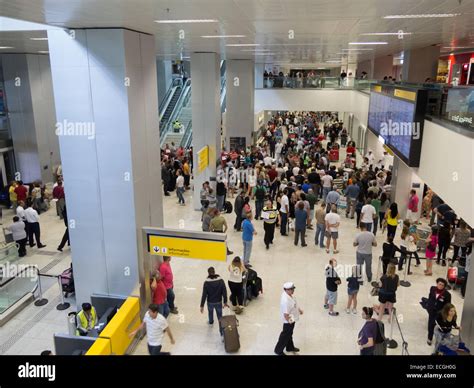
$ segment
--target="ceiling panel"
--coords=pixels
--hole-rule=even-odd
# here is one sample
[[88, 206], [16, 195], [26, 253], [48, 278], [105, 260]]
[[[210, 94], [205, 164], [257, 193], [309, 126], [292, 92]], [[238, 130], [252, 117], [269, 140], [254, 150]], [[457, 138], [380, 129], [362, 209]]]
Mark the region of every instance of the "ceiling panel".
[[[352, 55], [362, 60], [395, 53], [408, 49], [432, 45], [474, 47], [474, 0], [242, 0], [14, 0], [0, 0], [1, 15], [30, 21], [71, 28], [124, 27], [156, 35], [156, 53], [162, 57], [175, 58], [181, 54], [187, 56], [193, 51], [218, 51], [224, 58], [254, 58], [253, 53], [244, 51], [239, 47], [226, 47], [230, 43], [258, 43], [260, 49], [270, 49], [274, 56], [255, 56], [258, 63], [267, 60], [300, 62], [323, 61], [341, 56], [342, 49], [352, 47], [347, 44], [353, 41], [383, 40], [390, 44]], [[47, 50], [47, 41], [30, 41], [30, 33], [0, 33], [0, 46], [14, 46], [12, 50], [0, 50], [0, 52], [34, 52]], [[418, 13], [462, 13], [459, 17], [438, 19], [382, 19], [387, 14], [413, 14]], [[205, 24], [166, 25], [154, 23], [155, 19], [186, 19], [215, 18], [219, 23]], [[400, 39], [396, 36], [364, 36], [359, 34], [378, 32], [395, 32], [399, 30], [413, 33]], [[244, 34], [246, 38], [204, 39], [200, 35]], [[181, 28], [185, 33], [184, 41], [179, 39], [178, 35]], [[294, 39], [289, 39], [288, 33], [290, 29], [295, 31]]]

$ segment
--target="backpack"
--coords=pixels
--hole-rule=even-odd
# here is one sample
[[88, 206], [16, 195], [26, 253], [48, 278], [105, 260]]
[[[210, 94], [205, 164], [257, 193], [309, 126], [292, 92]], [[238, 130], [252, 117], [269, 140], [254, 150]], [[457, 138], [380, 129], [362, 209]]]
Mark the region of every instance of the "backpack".
[[384, 325], [383, 322], [377, 320], [377, 334], [375, 339], [374, 340], [375, 346], [374, 351], [374, 355], [386, 355], [387, 353], [388, 341], [385, 335]]
[[265, 196], [265, 190], [262, 186], [258, 186], [255, 193], [255, 196], [257, 200], [263, 200]]

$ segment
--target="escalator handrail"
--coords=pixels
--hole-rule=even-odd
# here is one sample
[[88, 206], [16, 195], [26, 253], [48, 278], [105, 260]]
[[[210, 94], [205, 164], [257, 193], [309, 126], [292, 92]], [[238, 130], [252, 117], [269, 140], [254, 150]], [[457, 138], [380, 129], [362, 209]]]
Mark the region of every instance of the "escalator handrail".
[[175, 121], [179, 114], [183, 106], [184, 101], [190, 91], [191, 85], [191, 80], [189, 77], [184, 85], [180, 95], [167, 122], [162, 131], [160, 129], [160, 146], [162, 146], [165, 140], [166, 136], [170, 129], [172, 125], [173, 121]]
[[188, 147], [189, 140], [191, 132], [191, 128], [192, 120], [190, 120], [185, 130], [185, 133], [181, 142], [180, 146], [186, 148]]
[[171, 86], [168, 90], [165, 96], [165, 97], [159, 107], [159, 120], [161, 121], [163, 116], [166, 111], [166, 109], [168, 106], [178, 86]]
[[[4, 283], [0, 284], [0, 292], [2, 291], [1, 289], [5, 287], [5, 286], [19, 277], [18, 275], [19, 275], [28, 270], [33, 269], [37, 272], [37, 273], [39, 277], [39, 274], [38, 267], [32, 265], [28, 265], [18, 272], [15, 277], [12, 277], [5, 281]], [[29, 293], [30, 293], [34, 294], [36, 291], [38, 287], [38, 282], [35, 282], [34, 288], [30, 291], [25, 292], [22, 296], [18, 298], [18, 300], [5, 309], [1, 314], [3, 314], [9, 310], [10, 308], [14, 306], [16, 302], [21, 299]]]

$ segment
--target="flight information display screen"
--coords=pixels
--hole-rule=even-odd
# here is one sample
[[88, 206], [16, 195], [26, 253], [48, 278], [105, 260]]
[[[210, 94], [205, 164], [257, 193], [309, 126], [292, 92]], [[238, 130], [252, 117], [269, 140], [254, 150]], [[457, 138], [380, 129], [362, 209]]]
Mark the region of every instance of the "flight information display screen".
[[385, 144], [398, 150], [406, 158], [410, 157], [412, 139], [419, 135], [419, 127], [415, 122], [415, 103], [403, 100], [383, 94], [371, 92], [368, 119], [368, 126], [377, 136], [381, 136], [385, 141]]

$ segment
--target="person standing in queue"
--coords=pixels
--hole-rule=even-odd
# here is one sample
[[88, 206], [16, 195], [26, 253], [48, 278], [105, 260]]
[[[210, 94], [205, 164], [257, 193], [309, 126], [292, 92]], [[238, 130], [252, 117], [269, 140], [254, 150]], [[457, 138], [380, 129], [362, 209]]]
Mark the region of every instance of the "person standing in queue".
[[68, 229], [68, 225], [67, 210], [65, 204], [64, 207], [62, 209], [62, 218], [64, 221], [66, 228], [62, 239], [58, 247], [57, 248], [58, 251], [62, 252], [64, 247], [66, 243], [70, 246], [69, 233]]
[[427, 344], [431, 346], [433, 338], [434, 333], [434, 329], [436, 325], [436, 320], [440, 311], [442, 310], [445, 305], [451, 303], [451, 294], [446, 290], [447, 282], [444, 278], [438, 278], [436, 281], [436, 286], [432, 286], [430, 289], [429, 295], [427, 303], [427, 310], [429, 315], [428, 324], [428, 337]]
[[374, 355], [375, 345], [375, 340], [377, 336], [378, 327], [376, 321], [372, 318], [373, 314], [373, 309], [369, 307], [363, 307], [362, 312], [362, 318], [366, 321], [360, 332], [359, 332], [357, 344], [359, 345], [360, 351], [360, 355]]
[[243, 189], [242, 188], [240, 192], [237, 196], [234, 203], [234, 211], [236, 214], [236, 220], [234, 226], [234, 230], [240, 232], [242, 227], [242, 214], [245, 201], [245, 194]]
[[269, 249], [269, 245], [273, 243], [275, 228], [278, 216], [278, 211], [273, 205], [271, 200], [268, 200], [265, 206], [262, 211], [262, 215], [264, 222], [264, 232], [265, 230], [264, 238], [264, 242], [267, 250]]
[[173, 314], [179, 314], [178, 310], [174, 303], [175, 299], [175, 296], [173, 288], [174, 286], [173, 277], [173, 273], [170, 265], [171, 257], [169, 256], [163, 256], [163, 263], [160, 265], [159, 270], [162, 280], [166, 288], [167, 292], [167, 299], [169, 306], [170, 312]]
[[174, 346], [175, 342], [167, 321], [165, 317], [159, 313], [159, 307], [155, 304], [150, 304], [148, 310], [145, 314], [143, 321], [140, 326], [129, 334], [129, 337], [134, 337], [138, 331], [146, 329], [148, 350], [150, 355], [170, 355], [170, 352], [161, 352], [164, 335], [166, 332], [170, 339], [171, 344]]
[[298, 352], [301, 350], [294, 346], [293, 339], [293, 335], [295, 324], [299, 319], [299, 315], [303, 315], [303, 310], [298, 305], [296, 298], [294, 296], [295, 286], [293, 282], [288, 282], [283, 285], [283, 291], [280, 302], [280, 308], [283, 324], [283, 329], [274, 350], [275, 354], [280, 355], [285, 355], [284, 350], [288, 352]]
[[12, 238], [16, 243], [18, 247], [18, 256], [23, 258], [26, 254], [27, 234], [25, 230], [25, 223], [17, 216], [13, 216], [13, 223], [7, 227], [5, 229], [12, 233]]
[[286, 188], [283, 192], [283, 196], [281, 198], [281, 203], [280, 214], [281, 218], [280, 227], [280, 234], [283, 236], [287, 236], [287, 226], [289, 211], [290, 211], [289, 206], [288, 190]]

